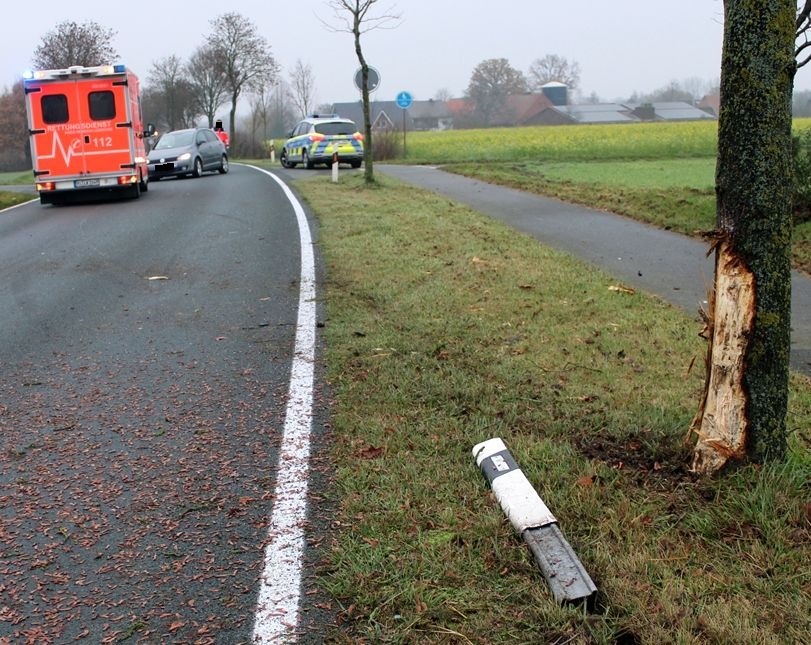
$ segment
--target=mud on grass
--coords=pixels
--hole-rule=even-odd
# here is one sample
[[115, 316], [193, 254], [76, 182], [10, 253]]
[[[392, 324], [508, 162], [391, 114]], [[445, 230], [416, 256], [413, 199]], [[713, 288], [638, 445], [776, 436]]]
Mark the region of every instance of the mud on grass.
[[[798, 642], [811, 629], [807, 569], [809, 555], [808, 483], [811, 470], [806, 429], [811, 419], [811, 391], [806, 378], [793, 381], [791, 462], [781, 467], [747, 468], [716, 482], [695, 481], [685, 469], [690, 449], [681, 443], [697, 406], [701, 384], [699, 322], [644, 294], [612, 289], [616, 280], [449, 200], [386, 180], [369, 189], [350, 176], [335, 184], [321, 176], [295, 184], [320, 219], [320, 244], [327, 266], [325, 339], [333, 410], [336, 522], [330, 554], [319, 574], [322, 584], [342, 608], [336, 628], [326, 637], [333, 642], [460, 643], [744, 642]], [[477, 442], [501, 436], [549, 507], [599, 589], [601, 610], [594, 614], [555, 605], [527, 549], [513, 532], [475, 464], [470, 451]]]

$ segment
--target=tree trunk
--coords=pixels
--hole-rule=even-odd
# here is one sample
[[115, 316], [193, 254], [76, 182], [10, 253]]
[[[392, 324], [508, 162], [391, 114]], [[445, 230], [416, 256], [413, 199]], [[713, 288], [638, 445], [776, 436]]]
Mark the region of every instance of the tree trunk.
[[372, 127], [368, 81], [369, 68], [362, 51], [360, 39], [361, 32], [359, 19], [356, 16], [355, 32], [354, 30], [356, 55], [361, 66], [362, 108], [364, 119], [364, 178], [366, 184], [374, 184]]
[[792, 201], [791, 106], [794, 72], [795, 0], [724, 0], [725, 21], [721, 73], [721, 101], [716, 178], [717, 210], [716, 276], [708, 314], [707, 379], [702, 403], [691, 428], [698, 436], [693, 458], [693, 470], [703, 474], [715, 472], [729, 463], [749, 459], [758, 463], [785, 456], [790, 342], [791, 284], [791, 207]]

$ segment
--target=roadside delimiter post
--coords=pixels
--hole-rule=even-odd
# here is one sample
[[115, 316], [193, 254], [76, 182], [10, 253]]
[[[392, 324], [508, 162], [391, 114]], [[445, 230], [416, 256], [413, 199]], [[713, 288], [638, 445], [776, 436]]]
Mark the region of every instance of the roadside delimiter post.
[[521, 470], [501, 439], [494, 438], [473, 446], [473, 455], [491, 487], [505, 514], [530, 548], [555, 599], [560, 604], [584, 603], [590, 609], [596, 597], [596, 587], [575, 553], [563, 536], [557, 521]]

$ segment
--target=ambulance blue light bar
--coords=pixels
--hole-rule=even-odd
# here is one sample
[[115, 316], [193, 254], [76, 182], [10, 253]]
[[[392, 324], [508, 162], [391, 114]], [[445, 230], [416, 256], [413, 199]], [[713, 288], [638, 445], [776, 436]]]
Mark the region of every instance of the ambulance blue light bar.
[[75, 66], [63, 69], [39, 70], [25, 70], [23, 73], [23, 79], [27, 81], [31, 80], [60, 79], [82, 76], [82, 77], [97, 76], [126, 73], [127, 69], [125, 64], [115, 64], [89, 67]]

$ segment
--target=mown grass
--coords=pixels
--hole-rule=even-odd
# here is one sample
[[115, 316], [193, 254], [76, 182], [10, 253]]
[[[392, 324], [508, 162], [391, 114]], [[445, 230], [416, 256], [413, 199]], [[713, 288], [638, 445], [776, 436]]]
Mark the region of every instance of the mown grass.
[[30, 200], [35, 197], [30, 193], [21, 193], [9, 191], [3, 191], [1, 187], [5, 185], [24, 185], [33, 186], [33, 177], [30, 170], [25, 172], [10, 172], [0, 173], [0, 209], [7, 208]]
[[4, 172], [0, 173], [0, 186], [5, 185], [33, 185], [33, 176], [31, 170], [20, 172]]
[[[332, 412], [336, 528], [319, 580], [340, 605], [339, 626], [325, 638], [334, 642], [417, 643], [802, 642], [811, 630], [808, 559], [811, 554], [811, 520], [809, 514], [811, 383], [795, 376], [791, 396], [789, 463], [761, 468], [747, 467], [712, 481], [696, 481], [686, 470], [689, 452], [683, 441], [701, 390], [699, 323], [657, 300], [610, 289], [615, 279], [446, 199], [386, 180], [373, 189], [364, 187], [359, 177], [345, 176], [338, 185], [316, 175], [295, 185], [320, 219], [319, 244], [327, 265], [325, 342], [329, 386], [335, 403]], [[527, 549], [505, 521], [470, 453], [474, 443], [497, 435], [503, 438], [548, 505], [599, 588], [600, 609], [594, 614], [555, 605]]]
[[13, 192], [0, 190], [0, 209], [6, 208], [25, 202], [29, 201], [35, 198], [35, 195], [28, 193]]

